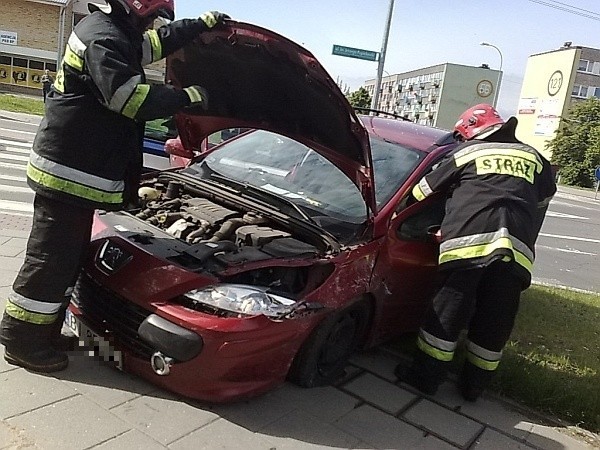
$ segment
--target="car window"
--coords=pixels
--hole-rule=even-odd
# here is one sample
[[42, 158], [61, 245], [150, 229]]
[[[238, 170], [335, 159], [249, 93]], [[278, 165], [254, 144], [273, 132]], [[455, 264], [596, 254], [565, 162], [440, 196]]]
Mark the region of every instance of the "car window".
[[204, 158], [188, 167], [187, 173], [193, 173], [201, 178], [211, 176], [201, 166], [206, 165], [212, 172], [241, 182], [248, 183], [283, 197], [308, 211], [311, 217], [325, 216], [356, 224], [363, 223], [366, 219], [366, 205], [358, 189], [349, 178], [328, 160], [310, 148], [292, 139], [268, 131], [258, 130], [231, 141], [227, 142]]
[[414, 206], [417, 211], [413, 214], [409, 214], [409, 216], [398, 225], [397, 234], [400, 239], [414, 241], [431, 242], [432, 238], [429, 234], [439, 228], [445, 215], [445, 209], [446, 197], [443, 195], [435, 195]]
[[375, 179], [375, 195], [378, 208], [386, 204], [412, 173], [419, 164], [426, 156], [424, 152], [405, 147], [398, 144], [371, 137], [370, 141]]

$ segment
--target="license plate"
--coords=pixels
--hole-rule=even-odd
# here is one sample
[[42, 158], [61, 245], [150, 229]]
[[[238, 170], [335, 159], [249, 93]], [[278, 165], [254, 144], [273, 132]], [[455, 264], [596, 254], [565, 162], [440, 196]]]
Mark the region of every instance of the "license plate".
[[113, 365], [119, 370], [123, 370], [123, 357], [122, 352], [115, 350], [108, 340], [99, 335], [91, 329], [68, 309], [64, 321], [68, 328], [72, 330], [74, 334], [78, 336], [78, 347], [90, 356], [95, 356]]

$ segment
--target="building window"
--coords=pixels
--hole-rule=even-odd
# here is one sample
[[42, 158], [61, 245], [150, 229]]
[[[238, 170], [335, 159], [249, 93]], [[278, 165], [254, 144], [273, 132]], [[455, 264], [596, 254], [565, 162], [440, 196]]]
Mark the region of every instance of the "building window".
[[585, 98], [587, 97], [587, 93], [588, 87], [586, 86], [579, 85], [575, 85], [573, 86], [572, 95], [574, 97]]
[[591, 61], [582, 59], [579, 62], [578, 71], [587, 72], [592, 72], [593, 63]]
[[595, 87], [594, 90], [594, 97], [599, 98], [600, 98], [600, 87]]
[[39, 60], [23, 58], [24, 57], [2, 55], [0, 58], [0, 83], [9, 84], [33, 88], [41, 89], [42, 85], [40, 81], [45, 69], [48, 69], [54, 78], [56, 70], [56, 64]]

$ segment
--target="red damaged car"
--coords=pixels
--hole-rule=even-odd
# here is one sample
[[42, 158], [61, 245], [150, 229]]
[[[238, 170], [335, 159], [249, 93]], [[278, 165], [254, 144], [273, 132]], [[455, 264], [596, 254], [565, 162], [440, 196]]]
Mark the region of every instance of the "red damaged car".
[[307, 50], [270, 31], [245, 23], [231, 22], [224, 29], [201, 35], [196, 42], [168, 59], [168, 78], [175, 86], [202, 85], [210, 92], [209, 110], [190, 110], [175, 117], [183, 148], [198, 152], [205, 137], [221, 129], [251, 128], [191, 160], [187, 167], [145, 174], [140, 191], [140, 205], [127, 211], [96, 214], [90, 254], [75, 290], [66, 321], [88, 345], [93, 345], [101, 356], [163, 388], [204, 401], [223, 402], [258, 395], [287, 380], [308, 387], [329, 383], [342, 373], [350, 354], [357, 348], [374, 345], [401, 333], [417, 329], [429, 296], [436, 267], [438, 246], [430, 230], [441, 222], [444, 211], [444, 199], [433, 196], [420, 203], [411, 202], [410, 189], [456, 145], [449, 133], [399, 120], [367, 115], [357, 116], [333, 80]]

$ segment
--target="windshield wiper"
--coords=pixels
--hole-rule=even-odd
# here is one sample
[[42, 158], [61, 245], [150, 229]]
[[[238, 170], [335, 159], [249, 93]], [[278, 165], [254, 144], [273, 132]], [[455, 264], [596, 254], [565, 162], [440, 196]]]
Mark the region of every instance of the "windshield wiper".
[[246, 182], [241, 182], [219, 174], [213, 171], [210, 175], [211, 178], [215, 178], [226, 183], [230, 183], [236, 185], [241, 192], [252, 191], [254, 195], [251, 196], [256, 197], [256, 194], [267, 196], [269, 200], [276, 200], [280, 205], [284, 205], [291, 209], [302, 219], [309, 222], [314, 225], [320, 227], [317, 222], [312, 219], [302, 208], [290, 200], [268, 190], [251, 184]]

